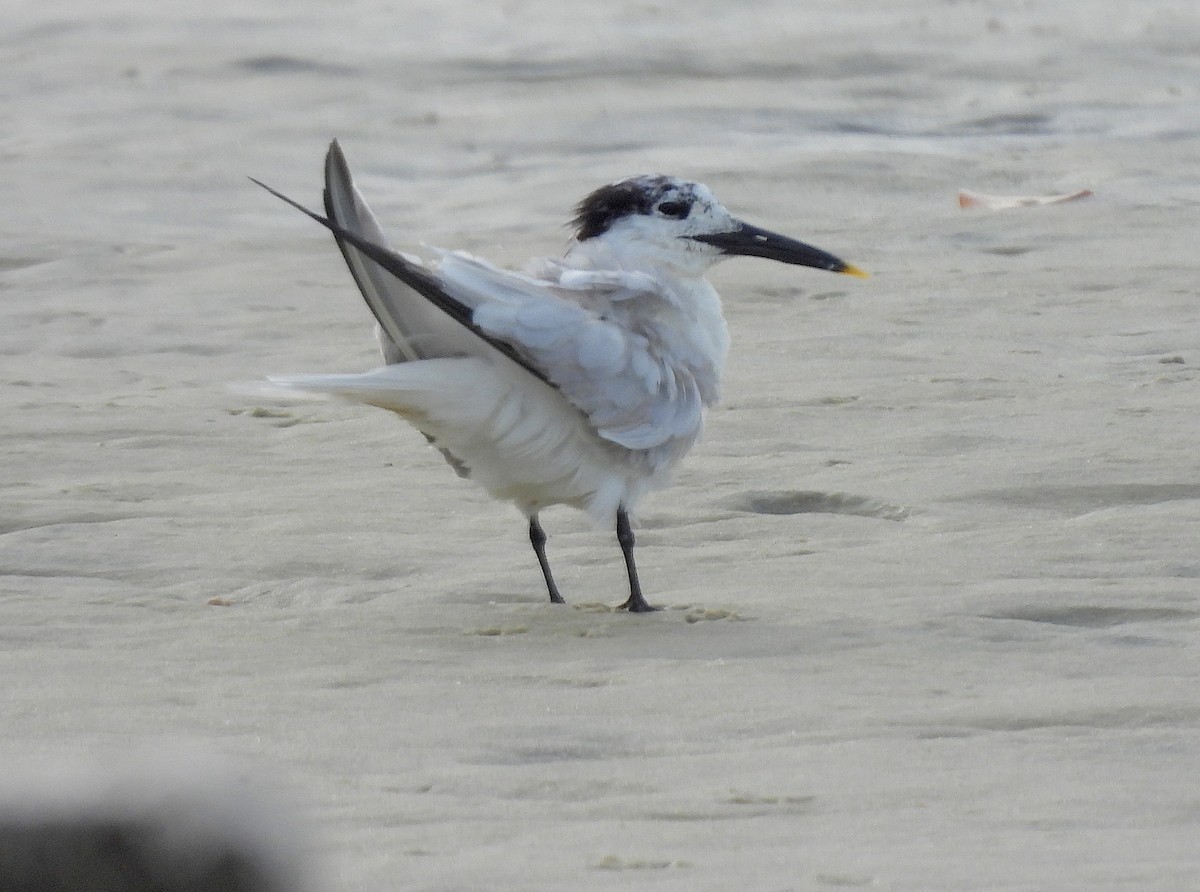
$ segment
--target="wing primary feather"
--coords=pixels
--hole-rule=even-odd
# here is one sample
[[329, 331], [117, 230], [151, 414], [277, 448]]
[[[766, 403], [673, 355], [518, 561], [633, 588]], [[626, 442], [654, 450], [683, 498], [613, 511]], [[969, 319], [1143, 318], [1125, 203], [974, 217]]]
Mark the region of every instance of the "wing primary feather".
[[[347, 242], [409, 287], [416, 291], [461, 325], [544, 383], [558, 389], [546, 374], [528, 361], [510, 344], [490, 336], [474, 323], [472, 309], [447, 293], [440, 285], [435, 276], [411, 264], [395, 252], [374, 243], [318, 214], [255, 178], [249, 177], [252, 182], [328, 229], [338, 239]], [[383, 328], [391, 334], [390, 327], [373, 305], [371, 310]]]
[[[408, 360], [423, 358], [410, 344], [397, 319], [389, 313], [387, 302], [378, 286], [372, 282], [372, 272], [366, 259], [360, 255], [342, 238], [335, 235], [335, 241], [353, 278], [370, 310], [400, 356]], [[349, 229], [354, 224], [361, 231], [361, 221], [356, 219], [345, 219], [345, 211], [339, 213], [332, 187], [331, 167], [335, 169], [340, 182], [348, 193], [350, 212], [357, 219], [358, 213], [354, 200], [355, 193], [349, 170], [338, 143], [334, 140], [326, 157], [326, 186], [323, 195], [326, 218]]]

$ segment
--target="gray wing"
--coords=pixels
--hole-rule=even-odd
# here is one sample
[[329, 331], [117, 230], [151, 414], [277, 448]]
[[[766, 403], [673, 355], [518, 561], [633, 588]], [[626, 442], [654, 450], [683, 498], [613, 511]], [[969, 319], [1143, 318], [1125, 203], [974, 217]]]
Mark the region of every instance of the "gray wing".
[[702, 423], [703, 407], [700, 388], [686, 357], [672, 356], [631, 323], [631, 308], [660, 300], [649, 277], [636, 273], [572, 271], [569, 287], [502, 270], [466, 254], [446, 253], [438, 267], [439, 281], [449, 294], [475, 308], [473, 320], [483, 332], [512, 346], [528, 363], [536, 367], [577, 408], [585, 414], [603, 438], [630, 449], [649, 449], [675, 438], [695, 435]]
[[[479, 350], [477, 340], [421, 294], [379, 263], [370, 258], [335, 231], [335, 238], [350, 271], [380, 327], [380, 342], [386, 363], [440, 357], [470, 355]], [[372, 244], [392, 250], [378, 222], [354, 184], [346, 160], [338, 143], [335, 139], [331, 144], [326, 157], [324, 202], [328, 220], [336, 226]], [[420, 260], [404, 255], [397, 255], [413, 268], [422, 268]]]
[[458, 252], [445, 254], [435, 273], [417, 260], [390, 249], [377, 221], [355, 187], [339, 145], [334, 140], [327, 155], [325, 202], [328, 220], [257, 180], [253, 181], [331, 230], [365, 299], [380, 326], [386, 361], [462, 356], [503, 356], [524, 368], [536, 380], [553, 387], [589, 419], [601, 437], [630, 449], [649, 449], [679, 437], [695, 436], [703, 420], [703, 399], [689, 357], [674, 356], [631, 321], [630, 308], [663, 300], [648, 275], [615, 271], [566, 271], [553, 282], [506, 271]]
[[[250, 177], [251, 181], [331, 231], [335, 237], [361, 256], [362, 263], [372, 262], [397, 281], [387, 284], [387, 292], [379, 292], [372, 279], [365, 282], [364, 295], [391, 345], [385, 347], [385, 352], [400, 352], [398, 344], [417, 345], [422, 349], [413, 349], [418, 357], [445, 358], [474, 356], [495, 359], [502, 356], [518, 365], [543, 383], [553, 386], [544, 373], [528, 361], [509, 343], [491, 336], [475, 323], [473, 306], [456, 298], [445, 289], [438, 277], [418, 261], [377, 243], [314, 212], [257, 179]], [[411, 334], [413, 320], [420, 322], [428, 319], [427, 328]], [[431, 309], [422, 315], [419, 301], [427, 301]], [[439, 347], [437, 353], [426, 348], [429, 343]]]

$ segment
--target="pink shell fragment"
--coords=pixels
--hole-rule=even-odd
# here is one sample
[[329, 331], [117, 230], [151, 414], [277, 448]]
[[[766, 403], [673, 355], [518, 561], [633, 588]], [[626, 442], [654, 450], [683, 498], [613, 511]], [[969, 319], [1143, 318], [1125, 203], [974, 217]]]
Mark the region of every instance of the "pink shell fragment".
[[960, 190], [957, 195], [960, 208], [978, 208], [990, 210], [997, 210], [1021, 207], [1028, 207], [1064, 203], [1089, 198], [1095, 195], [1091, 189], [1084, 189], [1077, 192], [1044, 196], [999, 196]]

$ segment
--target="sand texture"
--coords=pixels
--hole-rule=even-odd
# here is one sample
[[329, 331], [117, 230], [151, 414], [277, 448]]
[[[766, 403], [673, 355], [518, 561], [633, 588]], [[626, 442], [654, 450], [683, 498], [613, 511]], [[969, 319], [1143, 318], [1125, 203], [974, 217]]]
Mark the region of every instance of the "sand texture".
[[[249, 0], [172, 4], [17, 3], [0, 38], [0, 760], [57, 752], [66, 758], [180, 742], [252, 764], [291, 785], [313, 830], [316, 890], [1188, 890], [1200, 883], [1200, 310], [1200, 16], [1192, 2], [902, 2], [332, 3]], [[327, 234], [245, 180], [251, 174], [316, 207], [329, 138], [339, 137], [365, 191], [397, 243], [463, 248], [507, 265], [563, 251], [572, 204], [597, 185], [640, 172], [668, 172], [706, 182], [736, 215], [823, 247], [874, 273], [867, 281], [741, 259], [714, 270], [734, 341], [723, 399], [673, 487], [644, 501], [638, 545], [643, 586], [662, 613], [634, 617], [605, 609], [625, 598], [623, 565], [613, 535], [567, 509], [542, 515], [566, 608], [548, 605], [520, 515], [458, 479], [417, 433], [384, 412], [337, 403], [274, 404], [233, 387], [274, 373], [364, 371], [377, 363], [370, 318]], [[958, 207], [959, 189], [995, 197], [1095, 193], [1084, 201], [994, 210]]]

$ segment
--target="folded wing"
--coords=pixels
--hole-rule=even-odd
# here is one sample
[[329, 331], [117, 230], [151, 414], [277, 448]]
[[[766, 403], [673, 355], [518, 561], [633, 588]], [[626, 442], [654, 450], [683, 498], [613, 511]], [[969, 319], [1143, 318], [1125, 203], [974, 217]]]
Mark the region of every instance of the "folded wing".
[[456, 252], [444, 254], [438, 268], [439, 279], [449, 294], [475, 306], [473, 320], [483, 332], [507, 344], [545, 375], [575, 407], [586, 415], [601, 437], [628, 449], [649, 449], [680, 437], [692, 437], [700, 430], [703, 408], [700, 391], [692, 371], [652, 340], [653, 332], [632, 323], [635, 301], [644, 305], [662, 300], [650, 278], [639, 273], [569, 271], [557, 282], [547, 282], [500, 269], [471, 256]]

